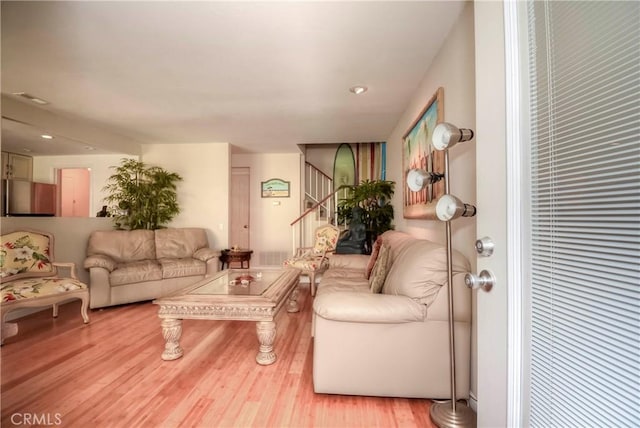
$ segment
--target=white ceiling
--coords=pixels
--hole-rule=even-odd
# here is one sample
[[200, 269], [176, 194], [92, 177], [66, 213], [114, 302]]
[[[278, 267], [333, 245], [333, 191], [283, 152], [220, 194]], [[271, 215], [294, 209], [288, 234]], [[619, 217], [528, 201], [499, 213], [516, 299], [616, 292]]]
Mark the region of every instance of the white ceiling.
[[[297, 152], [297, 144], [384, 141], [392, 131], [465, 3], [456, 1], [299, 2], [2, 2], [2, 93], [26, 92], [51, 102], [44, 108], [59, 114], [81, 118], [143, 143], [180, 143], [229, 142], [242, 152]], [[3, 151], [13, 146], [18, 132], [3, 120], [2, 139]], [[353, 85], [366, 85], [369, 91], [356, 97], [347, 90]], [[76, 143], [79, 153], [92, 141]]]
[[88, 144], [83, 141], [66, 136], [56, 134], [53, 140], [45, 139], [41, 137], [44, 134], [52, 135], [52, 133], [26, 123], [4, 118], [2, 120], [2, 150], [26, 155], [51, 156], [82, 154], [90, 155], [111, 153], [112, 151], [107, 148], [102, 148], [93, 144]]

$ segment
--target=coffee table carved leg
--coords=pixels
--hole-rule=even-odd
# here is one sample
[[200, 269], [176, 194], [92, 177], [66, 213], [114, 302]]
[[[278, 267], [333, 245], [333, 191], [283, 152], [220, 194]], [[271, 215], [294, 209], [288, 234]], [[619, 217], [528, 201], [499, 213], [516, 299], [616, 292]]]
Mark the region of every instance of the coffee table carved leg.
[[276, 324], [272, 321], [258, 321], [256, 327], [257, 334], [260, 345], [259, 351], [256, 357], [256, 362], [261, 365], [268, 365], [273, 364], [276, 360], [276, 355], [273, 351], [273, 345], [276, 334]]
[[182, 320], [178, 319], [163, 319], [161, 323], [163, 336], [166, 342], [164, 351], [162, 354], [161, 358], [166, 361], [174, 360], [179, 358], [183, 355], [183, 351], [179, 344], [179, 340], [181, 336], [182, 328]]

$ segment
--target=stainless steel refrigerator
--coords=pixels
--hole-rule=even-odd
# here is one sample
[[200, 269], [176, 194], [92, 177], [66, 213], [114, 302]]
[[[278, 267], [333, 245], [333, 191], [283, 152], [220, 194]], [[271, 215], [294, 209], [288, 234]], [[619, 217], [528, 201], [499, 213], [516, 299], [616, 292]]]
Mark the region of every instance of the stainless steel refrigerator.
[[20, 180], [2, 179], [2, 216], [56, 216], [57, 185], [53, 184]]

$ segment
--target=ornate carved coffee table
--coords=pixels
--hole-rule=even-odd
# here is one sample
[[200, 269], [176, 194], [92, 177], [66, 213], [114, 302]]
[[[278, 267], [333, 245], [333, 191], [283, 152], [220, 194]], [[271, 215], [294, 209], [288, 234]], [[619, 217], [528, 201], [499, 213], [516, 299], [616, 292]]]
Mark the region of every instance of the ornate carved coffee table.
[[299, 275], [299, 269], [288, 268], [275, 270], [225, 270], [171, 295], [154, 300], [153, 303], [159, 305], [158, 315], [161, 320], [162, 332], [166, 342], [162, 360], [176, 360], [184, 354], [179, 342], [182, 331], [182, 319], [256, 321], [257, 334], [260, 345], [256, 360], [258, 364], [267, 365], [276, 362], [276, 355], [273, 351], [273, 345], [276, 335], [276, 325], [274, 319], [286, 301], [288, 312], [298, 312], [299, 308], [297, 303]]

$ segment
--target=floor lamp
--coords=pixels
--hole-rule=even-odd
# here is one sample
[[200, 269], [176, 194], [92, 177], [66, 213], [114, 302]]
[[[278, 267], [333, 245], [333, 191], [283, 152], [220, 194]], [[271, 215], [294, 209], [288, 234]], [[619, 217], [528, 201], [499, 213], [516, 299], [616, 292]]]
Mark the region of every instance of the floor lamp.
[[449, 181], [449, 159], [448, 150], [457, 143], [472, 140], [474, 133], [469, 129], [460, 129], [448, 123], [442, 123], [437, 125], [433, 132], [432, 144], [436, 151], [444, 151], [444, 174], [440, 174], [421, 170], [411, 170], [407, 176], [407, 184], [411, 191], [419, 191], [423, 188], [440, 180], [445, 179], [445, 194], [439, 198], [436, 204], [436, 217], [445, 223], [447, 261], [448, 295], [449, 312], [448, 316], [449, 338], [451, 400], [432, 404], [430, 414], [432, 420], [439, 428], [452, 427], [476, 427], [476, 413], [464, 403], [458, 403], [456, 397], [455, 329], [454, 324], [453, 287], [451, 221], [459, 217], [470, 217], [476, 215], [476, 208], [472, 205], [466, 204], [450, 194]]

